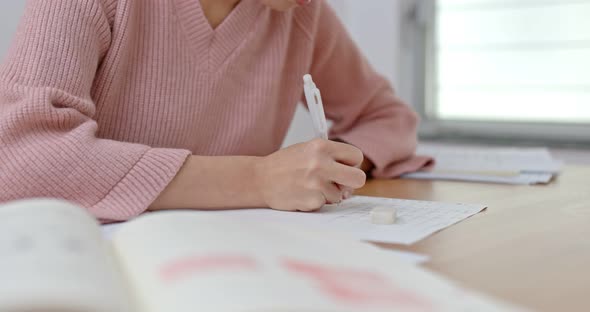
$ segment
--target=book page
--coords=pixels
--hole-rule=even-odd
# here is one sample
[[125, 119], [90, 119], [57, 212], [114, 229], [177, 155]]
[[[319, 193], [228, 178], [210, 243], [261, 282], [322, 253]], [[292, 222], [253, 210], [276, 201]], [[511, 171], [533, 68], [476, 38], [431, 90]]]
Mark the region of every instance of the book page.
[[123, 225], [113, 235], [113, 245], [125, 268], [126, 273], [140, 299], [142, 312], [229, 311], [482, 311], [511, 311], [512, 307], [472, 294], [435, 275], [402, 261], [388, 253], [340, 234], [328, 233], [283, 225], [273, 225], [216, 215], [204, 215], [195, 211], [152, 213]]
[[81, 208], [60, 201], [50, 200], [27, 200], [4, 205], [0, 207], [0, 311], [56, 311], [71, 312], [75, 311], [96, 312], [130, 311], [127, 295], [124, 290], [124, 283], [119, 276], [108, 244], [102, 240], [99, 224]]

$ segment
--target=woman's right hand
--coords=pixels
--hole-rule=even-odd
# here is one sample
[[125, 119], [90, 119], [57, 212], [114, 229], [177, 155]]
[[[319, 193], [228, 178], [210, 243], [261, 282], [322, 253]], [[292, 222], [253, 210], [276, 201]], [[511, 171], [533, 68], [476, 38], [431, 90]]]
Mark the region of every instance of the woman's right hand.
[[309, 142], [297, 144], [278, 151], [268, 156], [261, 158], [256, 167], [254, 180], [261, 195], [268, 207], [278, 210], [289, 211], [312, 211], [320, 209], [324, 204], [333, 203], [339, 203], [343, 198], [343, 189], [356, 189], [362, 187], [366, 180], [366, 174], [359, 168], [364, 158], [362, 152], [357, 148], [348, 144], [318, 139]]

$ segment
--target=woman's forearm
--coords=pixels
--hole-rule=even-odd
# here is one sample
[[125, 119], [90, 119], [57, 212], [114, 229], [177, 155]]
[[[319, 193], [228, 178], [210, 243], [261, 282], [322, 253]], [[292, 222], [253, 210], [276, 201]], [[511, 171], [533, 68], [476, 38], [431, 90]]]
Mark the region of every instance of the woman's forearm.
[[[150, 205], [149, 210], [186, 209], [196, 208], [203, 209], [211, 209], [265, 207], [267, 206], [255, 180], [256, 174], [256, 166], [260, 159], [259, 157], [235, 156], [208, 157], [204, 156], [190, 156], [175, 178], [159, 196], [154, 203]], [[373, 167], [371, 161], [365, 158], [360, 167], [362, 171], [369, 172]]]
[[177, 175], [149, 208], [151, 210], [180, 209], [214, 209], [268, 207], [279, 210], [292, 211], [311, 211], [319, 209], [326, 203], [338, 203], [343, 199], [345, 190], [351, 191], [364, 185], [366, 177], [365, 173], [358, 168], [363, 160], [363, 153], [357, 148], [347, 144], [318, 139], [308, 142], [296, 144], [264, 157], [230, 156], [209, 157], [201, 156], [190, 156]]
[[190, 156], [174, 179], [152, 204], [148, 210], [185, 209], [197, 208], [202, 209], [240, 208], [249, 207], [262, 207], [267, 206], [254, 181], [255, 167], [260, 158], [245, 156], [218, 156], [214, 157], [200, 156]]

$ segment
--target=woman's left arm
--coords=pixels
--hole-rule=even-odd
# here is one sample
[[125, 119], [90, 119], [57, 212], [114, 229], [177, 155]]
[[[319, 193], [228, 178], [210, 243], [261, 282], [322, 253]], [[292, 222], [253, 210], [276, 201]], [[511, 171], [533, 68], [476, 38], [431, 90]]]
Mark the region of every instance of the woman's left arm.
[[316, 83], [321, 90], [327, 118], [334, 122], [330, 132], [331, 139], [344, 141], [360, 148], [373, 167], [372, 174], [377, 177], [391, 177], [419, 169], [428, 163], [429, 159], [414, 156], [417, 140], [417, 132], [418, 116], [395, 95], [388, 81], [383, 77], [376, 73], [364, 57], [326, 1], [321, 0], [314, 6], [315, 14], [314, 29], [309, 33], [313, 43], [313, 60], [310, 71]]

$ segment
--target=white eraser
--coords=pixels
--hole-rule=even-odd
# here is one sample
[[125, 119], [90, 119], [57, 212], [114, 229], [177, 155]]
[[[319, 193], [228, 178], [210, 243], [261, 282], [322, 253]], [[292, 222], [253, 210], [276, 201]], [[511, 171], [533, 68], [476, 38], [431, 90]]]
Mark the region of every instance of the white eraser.
[[391, 224], [395, 223], [396, 219], [396, 212], [397, 212], [395, 207], [377, 206], [371, 210], [371, 222], [374, 224]]

